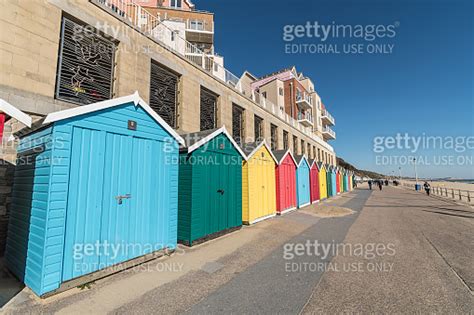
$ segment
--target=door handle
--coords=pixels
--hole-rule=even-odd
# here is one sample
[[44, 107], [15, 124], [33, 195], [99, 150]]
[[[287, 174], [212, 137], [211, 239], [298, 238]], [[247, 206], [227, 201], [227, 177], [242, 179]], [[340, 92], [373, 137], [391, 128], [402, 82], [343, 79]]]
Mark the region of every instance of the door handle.
[[123, 202], [123, 199], [130, 199], [131, 197], [131, 195], [129, 194], [125, 194], [127, 195], [120, 195], [115, 197], [115, 198], [117, 201], [120, 206]]
[[221, 193], [219, 194], [223, 195], [225, 191], [223, 189], [219, 189], [218, 191], [217, 189], [217, 193]]

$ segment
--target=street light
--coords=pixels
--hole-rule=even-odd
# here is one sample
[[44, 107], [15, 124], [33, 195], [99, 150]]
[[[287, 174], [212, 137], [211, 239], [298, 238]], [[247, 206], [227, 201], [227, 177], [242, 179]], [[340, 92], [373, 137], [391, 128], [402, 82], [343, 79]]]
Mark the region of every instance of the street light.
[[415, 175], [416, 182], [415, 185], [415, 190], [418, 190], [418, 177], [416, 165], [416, 158], [413, 158], [414, 167]]
[[401, 167], [399, 167], [399, 175], [400, 183], [402, 178], [401, 171]]

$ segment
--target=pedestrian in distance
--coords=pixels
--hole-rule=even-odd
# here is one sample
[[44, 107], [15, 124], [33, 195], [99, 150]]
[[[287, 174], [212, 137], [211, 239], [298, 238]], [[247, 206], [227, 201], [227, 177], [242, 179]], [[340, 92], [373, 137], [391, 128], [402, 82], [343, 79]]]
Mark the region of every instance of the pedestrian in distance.
[[370, 179], [368, 182], [369, 189], [372, 190], [372, 182]]
[[430, 190], [431, 188], [429, 183], [425, 181], [424, 186], [425, 191], [428, 197], [430, 194]]
[[382, 191], [383, 183], [382, 185], [382, 180], [379, 180], [378, 182], [379, 190]]

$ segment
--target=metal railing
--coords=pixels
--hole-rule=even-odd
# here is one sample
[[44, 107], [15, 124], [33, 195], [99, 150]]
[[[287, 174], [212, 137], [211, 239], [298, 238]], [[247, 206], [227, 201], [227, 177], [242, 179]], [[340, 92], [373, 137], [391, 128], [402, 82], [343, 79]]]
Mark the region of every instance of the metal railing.
[[335, 124], [335, 120], [333, 116], [325, 109], [323, 110], [322, 111], [322, 115], [323, 119], [325, 117], [330, 121], [331, 121], [333, 125]]
[[307, 120], [312, 123], [313, 123], [313, 118], [310, 112], [306, 111], [308, 112], [303, 112], [299, 111], [297, 116], [298, 120]]
[[[161, 20], [150, 13], [144, 8], [130, 0], [89, 0], [98, 6], [122, 19], [138, 31], [156, 41], [170, 50], [182, 56], [217, 79], [241, 93], [242, 93], [242, 87], [239, 78], [222, 66], [222, 57], [207, 54], [190, 42], [180, 36], [176, 31], [165, 24], [165, 20]], [[314, 134], [312, 128], [304, 126], [286, 113], [283, 107], [279, 107], [268, 100], [255, 90], [252, 94], [251, 99], [259, 106], [316, 141], [322, 146], [332, 152], [333, 148], [331, 146]], [[302, 96], [311, 98], [307, 93]]]
[[[470, 204], [474, 204], [474, 191], [461, 189], [457, 189], [448, 187], [435, 186], [431, 186], [430, 194], [441, 197], [457, 201], [466, 202]], [[415, 188], [415, 182], [402, 182], [402, 186], [414, 190]], [[425, 193], [425, 191], [422, 182], [418, 182], [421, 187], [420, 192]]]
[[322, 133], [326, 133], [328, 134], [334, 138], [336, 138], [336, 134], [330, 127], [326, 126], [324, 127], [323, 127], [322, 131], [324, 132]]
[[301, 93], [297, 93], [296, 97], [296, 101], [298, 102], [305, 101], [310, 104], [312, 105], [312, 98], [310, 94], [299, 92]]

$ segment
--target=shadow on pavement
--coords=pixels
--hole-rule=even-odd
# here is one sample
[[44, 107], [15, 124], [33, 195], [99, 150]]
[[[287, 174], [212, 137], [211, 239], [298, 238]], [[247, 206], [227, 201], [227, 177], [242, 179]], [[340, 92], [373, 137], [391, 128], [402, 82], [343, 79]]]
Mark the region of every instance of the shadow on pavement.
[[0, 260], [0, 309], [19, 293], [24, 287], [24, 285], [10, 273], [9, 273], [4, 265], [3, 256]]

